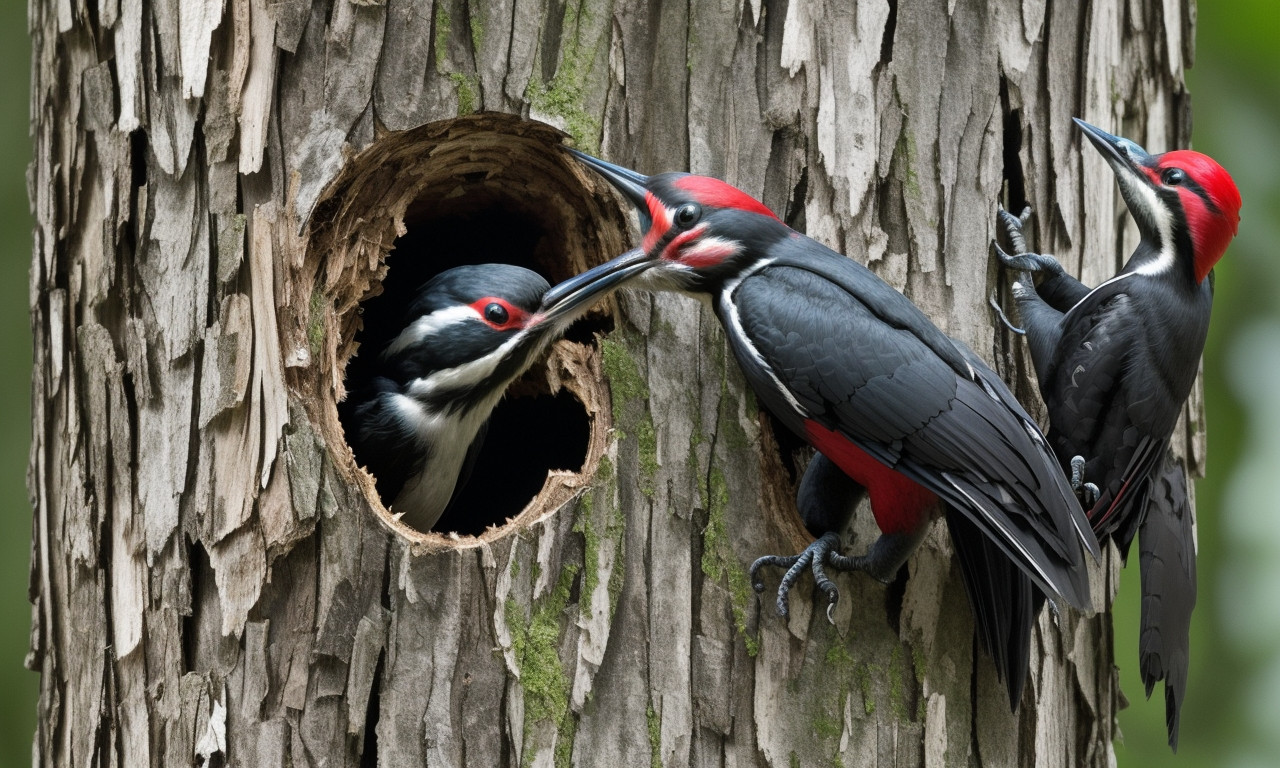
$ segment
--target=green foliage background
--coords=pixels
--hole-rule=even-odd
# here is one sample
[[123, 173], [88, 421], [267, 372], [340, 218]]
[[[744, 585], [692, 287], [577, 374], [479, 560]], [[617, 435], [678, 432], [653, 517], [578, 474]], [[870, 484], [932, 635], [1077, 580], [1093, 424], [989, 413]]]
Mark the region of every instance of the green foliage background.
[[[1159, 689], [1145, 702], [1136, 668], [1138, 585], [1136, 563], [1125, 575], [1115, 617], [1117, 652], [1124, 690], [1133, 705], [1120, 716], [1125, 739], [1117, 748], [1120, 766], [1272, 766], [1280, 753], [1280, 522], [1280, 401], [1280, 265], [1275, 246], [1280, 238], [1280, 67], [1280, 4], [1270, 0], [1201, 3], [1196, 64], [1189, 74], [1195, 109], [1194, 147], [1211, 154], [1233, 173], [1245, 202], [1240, 235], [1217, 270], [1217, 304], [1205, 361], [1210, 447], [1209, 478], [1199, 483], [1200, 596], [1193, 629], [1191, 678], [1183, 715], [1180, 754], [1174, 757], [1165, 746], [1163, 696]], [[0, 340], [0, 526], [0, 766], [30, 765], [38, 676], [22, 668], [31, 624], [27, 590], [32, 515], [25, 486], [30, 428], [29, 390], [31, 351], [27, 298], [31, 245], [31, 220], [24, 175], [29, 158], [29, 46], [24, 3], [11, 0], [0, 5], [0, 164]]]
[[1192, 629], [1191, 667], [1177, 756], [1165, 746], [1163, 690], [1160, 685], [1146, 701], [1137, 665], [1139, 590], [1136, 555], [1122, 579], [1122, 594], [1115, 607], [1116, 655], [1124, 691], [1132, 705], [1119, 716], [1124, 740], [1116, 745], [1120, 768], [1160, 766], [1258, 767], [1280, 765], [1280, 396], [1280, 189], [1280, 46], [1280, 4], [1272, 0], [1199, 3], [1196, 62], [1188, 73], [1194, 113], [1193, 147], [1214, 157], [1232, 174], [1244, 200], [1239, 235], [1216, 270], [1214, 314], [1204, 359], [1209, 451], [1208, 476], [1197, 484], [1199, 591]]
[[0, 404], [0, 533], [0, 693], [0, 767], [31, 765], [30, 753], [36, 721], [37, 676], [22, 666], [29, 640], [31, 610], [27, 593], [33, 515], [25, 485], [30, 433], [30, 375], [32, 354], [28, 308], [28, 271], [32, 255], [32, 222], [24, 174], [31, 155], [29, 124], [30, 45], [27, 31], [26, 3], [10, 0], [0, 3]]

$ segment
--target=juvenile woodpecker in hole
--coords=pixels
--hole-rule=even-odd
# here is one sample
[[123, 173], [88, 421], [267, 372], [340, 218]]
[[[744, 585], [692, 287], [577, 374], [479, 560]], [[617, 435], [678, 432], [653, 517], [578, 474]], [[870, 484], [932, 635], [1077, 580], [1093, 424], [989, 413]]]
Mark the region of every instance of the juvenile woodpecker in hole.
[[1000, 264], [1015, 273], [1012, 289], [1050, 421], [1048, 440], [1077, 488], [1087, 481], [1086, 503], [1091, 524], [1101, 539], [1111, 537], [1126, 558], [1133, 537], [1138, 534], [1143, 592], [1139, 663], [1149, 697], [1156, 681], [1164, 678], [1169, 744], [1176, 750], [1180, 708], [1187, 675], [1189, 622], [1196, 597], [1195, 551], [1184, 467], [1167, 453], [1175, 424], [1194, 383], [1207, 332], [1213, 296], [1213, 269], [1237, 231], [1241, 198], [1233, 180], [1217, 162], [1202, 154], [1181, 149], [1151, 156], [1137, 144], [1076, 119], [1080, 129], [1110, 165], [1142, 240], [1121, 271], [1092, 290], [1074, 278], [1051, 256], [1026, 252], [1021, 220], [1001, 210], [1000, 217], [1015, 254], [994, 247]]
[[[789, 567], [778, 591], [777, 608], [786, 615], [788, 590], [807, 566], [828, 600], [828, 616], [839, 595], [824, 569], [863, 570], [881, 581], [890, 581], [922, 539], [932, 518], [945, 513], [970, 591], [978, 627], [1016, 706], [1026, 674], [1030, 635], [1022, 636], [1036, 589], [1085, 611], [1090, 604], [1084, 553], [1098, 554], [1096, 539], [1043, 436], [1000, 379], [976, 355], [938, 330], [914, 304], [858, 263], [789, 228], [763, 204], [720, 180], [682, 173], [647, 176], [574, 151], [639, 208], [643, 246], [553, 288], [544, 300], [565, 301], [581, 293], [600, 294], [630, 280], [644, 288], [684, 292], [707, 299], [723, 326], [732, 351], [761, 404], [820, 452], [810, 463], [798, 492], [798, 508], [816, 541], [797, 557], [763, 557], [752, 566], [753, 584], [763, 591], [757, 572], [766, 564]], [[840, 556], [839, 535], [861, 494], [867, 493], [881, 535], [864, 556]]]
[[464, 485], [483, 441], [487, 420], [509, 384], [537, 360], [587, 306], [584, 297], [567, 297], [563, 302], [541, 305], [548, 281], [531, 270], [505, 263], [452, 268], [426, 281], [406, 310], [404, 329], [380, 351], [376, 371], [368, 385], [350, 394], [340, 408], [340, 417], [356, 459], [373, 473], [380, 496], [403, 522], [422, 532], [430, 529], [444, 512], [457, 490]]

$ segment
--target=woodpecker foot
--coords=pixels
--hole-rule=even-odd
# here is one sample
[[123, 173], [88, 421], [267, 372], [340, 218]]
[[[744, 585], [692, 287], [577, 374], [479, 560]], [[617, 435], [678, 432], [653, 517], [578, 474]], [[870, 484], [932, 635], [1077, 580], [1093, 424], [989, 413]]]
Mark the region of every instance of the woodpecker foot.
[[[1012, 255], [1004, 251], [997, 243], [993, 243], [996, 256], [1003, 267], [1025, 273], [1046, 273], [1057, 274], [1064, 271], [1060, 263], [1051, 255], [1026, 252], [1018, 252]], [[1019, 277], [1020, 281], [1026, 279]]]
[[[998, 242], [992, 242], [998, 260], [1004, 268], [1026, 273], [1046, 273], [1056, 275], [1064, 271], [1060, 263], [1051, 255], [1029, 252], [1023, 231], [1032, 210], [1027, 206], [1018, 218], [1001, 208], [998, 212], [998, 216], [1013, 253], [1008, 253], [1002, 249]], [[1018, 281], [1027, 283], [1026, 289], [1033, 288], [1028, 275], [1020, 275]], [[1015, 283], [1015, 294], [1019, 287]]]
[[1100, 494], [1098, 487], [1093, 483], [1084, 481], [1084, 473], [1086, 461], [1082, 455], [1072, 456], [1070, 463], [1071, 470], [1070, 481], [1071, 487], [1076, 493], [1084, 509], [1089, 510], [1096, 504]]
[[1014, 251], [1018, 253], [1023, 253], [1027, 251], [1024, 233], [1025, 226], [1029, 220], [1032, 212], [1030, 206], [1025, 206], [1020, 215], [1016, 217], [1005, 209], [1000, 208], [997, 214], [999, 222], [1003, 227], [1006, 235]]
[[758, 572], [766, 566], [774, 566], [787, 569], [779, 584], [776, 604], [778, 613], [785, 618], [789, 616], [789, 593], [805, 568], [809, 567], [813, 574], [816, 588], [824, 594], [828, 602], [826, 613], [829, 622], [834, 623], [833, 610], [839, 599], [839, 590], [826, 573], [826, 567], [847, 571], [868, 569], [865, 557], [850, 557], [839, 554], [840, 540], [836, 533], [828, 532], [813, 542], [802, 552], [793, 556], [768, 555], [759, 558], [751, 565], [750, 574], [752, 585], [757, 593], [763, 593], [765, 586]]

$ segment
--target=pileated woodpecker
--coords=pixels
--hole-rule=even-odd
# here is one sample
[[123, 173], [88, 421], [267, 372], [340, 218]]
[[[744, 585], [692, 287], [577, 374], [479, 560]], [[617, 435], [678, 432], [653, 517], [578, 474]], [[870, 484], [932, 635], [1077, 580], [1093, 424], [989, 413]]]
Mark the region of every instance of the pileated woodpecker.
[[1140, 663], [1148, 697], [1156, 680], [1164, 678], [1169, 742], [1176, 751], [1179, 711], [1186, 677], [1189, 620], [1195, 600], [1194, 546], [1184, 470], [1166, 454], [1176, 421], [1195, 380], [1209, 322], [1213, 289], [1212, 269], [1236, 233], [1242, 198], [1227, 172], [1204, 154], [1182, 150], [1152, 156], [1135, 143], [1075, 120], [1115, 173], [1121, 194], [1141, 233], [1141, 242], [1121, 271], [1092, 290], [1068, 275], [1054, 257], [1026, 252], [1021, 220], [1002, 211], [1000, 216], [1015, 252], [1012, 256], [995, 246], [999, 263], [1017, 273], [1012, 289], [1050, 420], [1048, 438], [1063, 467], [1095, 485], [1089, 518], [1100, 538], [1112, 537], [1124, 556], [1139, 530], [1143, 592]]
[[352, 393], [340, 408], [340, 417], [358, 464], [367, 466], [375, 478], [379, 495], [406, 524], [425, 532], [435, 524], [466, 479], [483, 442], [487, 419], [510, 382], [527, 369], [588, 305], [575, 297], [539, 308], [549, 283], [535, 272], [505, 263], [451, 268], [425, 282], [407, 309], [404, 329], [382, 349], [370, 384]]
[[[815, 542], [797, 557], [764, 557], [751, 568], [757, 591], [764, 587], [754, 574], [766, 564], [790, 566], [778, 592], [778, 610], [786, 615], [788, 591], [804, 567], [810, 567], [831, 608], [839, 596], [823, 569], [861, 570], [888, 582], [920, 542], [932, 518], [945, 510], [975, 610], [978, 628], [1017, 707], [1027, 667], [1033, 587], [1086, 611], [1090, 602], [1084, 550], [1098, 556], [1097, 544], [1080, 507], [1039, 430], [996, 374], [971, 352], [939, 331], [915, 305], [864, 267], [787, 227], [765, 205], [720, 180], [682, 173], [646, 176], [574, 151], [575, 155], [600, 173], [639, 209], [644, 232], [642, 247], [554, 287], [545, 301], [567, 301], [582, 293], [598, 295], [632, 279], [645, 288], [681, 291], [709, 299], [737, 360], [760, 401], [789, 428], [819, 450], [802, 481], [797, 503]], [[863, 557], [841, 557], [839, 533], [864, 489], [882, 534]]]

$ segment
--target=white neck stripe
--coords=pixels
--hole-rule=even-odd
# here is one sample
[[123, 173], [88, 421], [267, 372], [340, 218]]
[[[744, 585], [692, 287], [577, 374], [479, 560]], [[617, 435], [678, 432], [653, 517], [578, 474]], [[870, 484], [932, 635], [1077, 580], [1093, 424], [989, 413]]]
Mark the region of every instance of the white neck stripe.
[[804, 418], [808, 418], [807, 410], [801, 406], [788, 388], [784, 385], [756, 347], [752, 344], [741, 323], [736, 306], [731, 296], [744, 279], [760, 271], [772, 263], [774, 259], [763, 259], [754, 264], [740, 275], [726, 282], [721, 291], [721, 305], [724, 309], [726, 323], [731, 326], [731, 331], [742, 341], [743, 345], [774, 384], [777, 391], [781, 392], [790, 406]]
[[1126, 199], [1140, 198], [1145, 210], [1152, 217], [1160, 242], [1160, 252], [1156, 258], [1137, 267], [1134, 273], [1152, 276], [1159, 276], [1172, 270], [1176, 262], [1172, 214], [1154, 189], [1148, 184], [1126, 173], [1119, 173], [1116, 177]]

